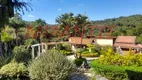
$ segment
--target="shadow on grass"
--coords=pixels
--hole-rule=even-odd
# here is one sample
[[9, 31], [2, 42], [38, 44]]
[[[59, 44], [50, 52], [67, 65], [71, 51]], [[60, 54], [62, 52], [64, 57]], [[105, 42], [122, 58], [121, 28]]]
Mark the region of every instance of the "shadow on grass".
[[142, 80], [142, 72], [138, 72], [127, 70], [126, 71], [128, 75], [129, 80]]

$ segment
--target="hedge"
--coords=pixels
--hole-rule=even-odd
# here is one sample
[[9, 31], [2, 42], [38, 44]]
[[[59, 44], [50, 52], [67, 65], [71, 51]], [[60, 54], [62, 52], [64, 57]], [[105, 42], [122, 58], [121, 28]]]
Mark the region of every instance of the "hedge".
[[99, 61], [95, 60], [91, 62], [91, 66], [97, 74], [99, 74], [109, 79], [110, 80], [125, 80], [123, 79], [128, 80], [128, 79], [131, 80], [142, 80], [142, 65], [141, 67], [135, 66], [120, 66], [110, 65], [106, 65], [98, 63], [98, 62]]
[[[81, 52], [81, 56], [84, 57], [98, 57], [100, 55], [97, 53], [88, 53], [82, 54]], [[80, 55], [79, 52], [78, 55]]]

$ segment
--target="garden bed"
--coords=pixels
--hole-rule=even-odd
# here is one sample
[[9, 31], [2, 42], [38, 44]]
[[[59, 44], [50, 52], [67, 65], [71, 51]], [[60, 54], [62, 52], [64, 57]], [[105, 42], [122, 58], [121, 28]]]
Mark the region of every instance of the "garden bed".
[[[97, 53], [82, 53], [81, 56], [84, 57], [98, 57], [100, 55]], [[76, 55], [81, 55], [79, 53]]]

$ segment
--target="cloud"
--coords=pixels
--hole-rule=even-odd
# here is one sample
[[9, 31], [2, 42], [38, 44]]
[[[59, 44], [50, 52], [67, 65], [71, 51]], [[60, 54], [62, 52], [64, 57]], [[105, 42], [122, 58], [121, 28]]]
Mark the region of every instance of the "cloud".
[[56, 10], [60, 11], [63, 9], [59, 8]]
[[28, 17], [32, 18], [36, 16], [33, 15], [28, 15]]

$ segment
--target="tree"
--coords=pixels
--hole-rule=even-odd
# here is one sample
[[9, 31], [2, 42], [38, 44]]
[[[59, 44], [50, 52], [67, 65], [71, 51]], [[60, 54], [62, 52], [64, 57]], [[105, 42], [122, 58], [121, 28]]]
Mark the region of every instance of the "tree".
[[22, 18], [20, 14], [18, 13], [16, 13], [13, 18], [10, 18], [9, 21], [9, 26], [13, 27], [15, 29], [16, 37], [16, 45], [18, 45], [18, 29], [22, 27], [26, 27], [26, 21], [22, 20]]
[[31, 10], [31, 5], [28, 3], [23, 1], [17, 0], [0, 0], [0, 26], [3, 27], [4, 27], [4, 25], [8, 23], [8, 19], [14, 16], [14, 11], [19, 12], [17, 11], [22, 11], [24, 14], [24, 9], [26, 9], [26, 11], [29, 11], [29, 7]]
[[59, 24], [61, 29], [65, 28], [65, 27], [69, 26], [70, 28], [71, 33], [74, 33], [76, 31], [74, 29], [77, 25], [79, 28], [81, 33], [84, 26], [85, 27], [90, 24], [92, 23], [89, 21], [87, 16], [85, 15], [78, 14], [77, 16], [73, 16], [75, 15], [72, 13], [66, 13], [64, 14], [63, 14], [60, 16], [56, 18], [56, 22]]
[[66, 14], [62, 14], [62, 15], [57, 17], [56, 20], [57, 23], [61, 25], [59, 26], [63, 28], [64, 27], [70, 26], [70, 27], [74, 25], [75, 21], [74, 23], [74, 14], [72, 13], [64, 13]]
[[30, 23], [31, 25], [32, 26], [36, 28], [40, 26], [45, 26], [46, 24], [45, 20], [39, 19], [35, 20], [35, 21]]

